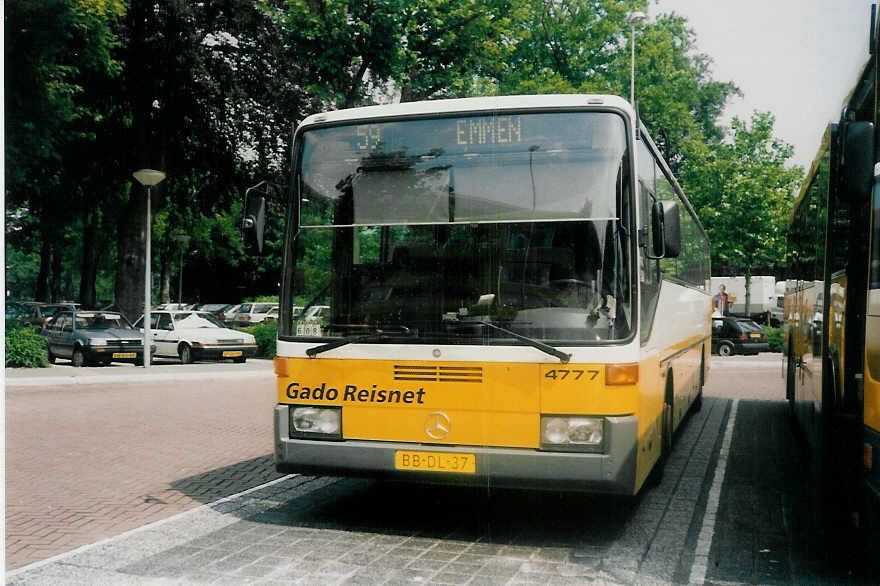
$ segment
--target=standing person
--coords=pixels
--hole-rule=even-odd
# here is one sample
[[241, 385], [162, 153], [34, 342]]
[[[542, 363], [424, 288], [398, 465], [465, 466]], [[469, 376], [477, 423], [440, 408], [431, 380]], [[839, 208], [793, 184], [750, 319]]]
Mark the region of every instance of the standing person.
[[719, 287], [719, 293], [716, 294], [713, 299], [713, 309], [718, 312], [723, 316], [728, 316], [730, 313], [730, 308], [735, 298], [727, 293], [725, 284], [721, 284]]

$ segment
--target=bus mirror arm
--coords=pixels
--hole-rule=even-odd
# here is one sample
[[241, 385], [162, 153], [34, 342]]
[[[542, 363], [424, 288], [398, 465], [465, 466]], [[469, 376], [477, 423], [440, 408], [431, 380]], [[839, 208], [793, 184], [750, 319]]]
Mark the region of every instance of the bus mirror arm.
[[261, 182], [245, 191], [244, 216], [240, 224], [245, 250], [251, 254], [261, 254], [263, 249], [266, 218], [266, 202], [271, 190], [277, 190], [277, 186], [264, 182]]

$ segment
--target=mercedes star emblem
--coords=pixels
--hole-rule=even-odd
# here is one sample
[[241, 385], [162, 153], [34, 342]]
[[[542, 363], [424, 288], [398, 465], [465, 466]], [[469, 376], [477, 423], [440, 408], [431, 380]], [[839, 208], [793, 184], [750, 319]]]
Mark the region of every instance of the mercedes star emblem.
[[445, 439], [449, 434], [451, 426], [450, 420], [448, 416], [441, 412], [433, 412], [427, 416], [425, 423], [425, 430], [427, 435], [431, 438], [437, 440]]

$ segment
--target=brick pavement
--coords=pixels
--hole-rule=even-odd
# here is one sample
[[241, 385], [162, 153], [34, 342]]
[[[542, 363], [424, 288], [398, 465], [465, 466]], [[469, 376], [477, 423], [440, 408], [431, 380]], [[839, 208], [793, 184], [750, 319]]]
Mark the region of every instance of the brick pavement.
[[275, 396], [271, 367], [248, 383], [192, 380], [180, 383], [88, 385], [6, 388], [6, 565], [11, 569], [108, 537], [278, 477], [271, 463], [272, 437], [272, 411]]
[[[291, 584], [588, 584], [687, 584], [706, 507], [706, 494], [717, 459], [731, 395], [740, 399], [717, 525], [708, 553], [707, 583], [843, 583], [847, 577], [834, 576], [812, 560], [811, 537], [802, 535], [803, 492], [788, 490], [803, 485], [803, 471], [785, 425], [780, 425], [783, 389], [777, 355], [764, 355], [756, 359], [714, 359], [703, 411], [689, 420], [677, 442], [661, 485], [632, 501], [593, 496], [397, 485], [368, 481], [294, 476], [246, 494], [195, 509], [12, 575], [10, 584], [164, 584], [168, 583]], [[191, 493], [211, 484], [210, 473], [190, 475]], [[217, 471], [217, 479], [230, 473]]]
[[697, 504], [727, 411], [728, 401], [708, 398], [702, 411], [690, 419], [679, 438], [660, 486], [635, 499], [587, 495], [403, 485], [363, 480], [292, 476], [250, 493], [206, 506], [13, 575], [9, 584], [111, 583], [116, 584], [206, 583], [225, 584], [534, 584], [667, 584], [684, 571], [688, 527], [701, 513]]

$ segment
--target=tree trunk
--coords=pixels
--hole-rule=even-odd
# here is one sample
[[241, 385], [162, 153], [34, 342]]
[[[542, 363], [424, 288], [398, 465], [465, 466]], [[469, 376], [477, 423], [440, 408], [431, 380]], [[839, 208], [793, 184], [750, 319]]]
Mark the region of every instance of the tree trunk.
[[51, 267], [51, 245], [48, 236], [48, 230], [44, 226], [40, 251], [40, 266], [35, 289], [35, 299], [38, 301], [49, 301], [49, 278]]
[[73, 276], [73, 269], [65, 273], [64, 277], [64, 281], [63, 300], [72, 300], [75, 298]]
[[144, 189], [136, 182], [132, 187], [130, 198], [121, 216], [118, 227], [117, 250], [117, 266], [115, 284], [115, 301], [121, 312], [131, 321], [135, 321], [143, 312], [144, 305], [145, 247], [145, 226], [146, 200]]
[[161, 266], [160, 291], [159, 295], [160, 303], [170, 303], [170, 279], [171, 281], [170, 268], [171, 264], [167, 255], [162, 255], [160, 262], [161, 262]]
[[83, 251], [80, 280], [79, 299], [83, 306], [89, 308], [97, 306], [96, 291], [95, 285], [97, 270], [97, 237], [96, 214], [95, 210], [90, 210], [86, 216], [83, 229]]
[[751, 275], [750, 271], [746, 271], [745, 276], [745, 307], [744, 311], [747, 318], [750, 317], [750, 309], [751, 287]]
[[61, 300], [61, 289], [62, 281], [61, 277], [62, 269], [62, 258], [61, 247], [56, 244], [53, 248], [52, 255], [51, 284], [51, 299], [53, 303]]

